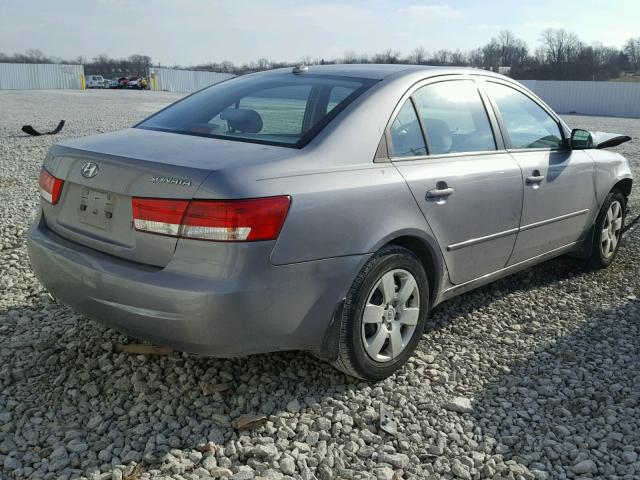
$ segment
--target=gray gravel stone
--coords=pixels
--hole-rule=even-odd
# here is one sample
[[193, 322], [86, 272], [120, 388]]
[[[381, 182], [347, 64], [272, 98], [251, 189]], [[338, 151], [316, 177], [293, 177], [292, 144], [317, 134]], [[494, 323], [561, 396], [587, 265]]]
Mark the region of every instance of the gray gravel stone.
[[284, 458], [280, 460], [279, 464], [282, 472], [283, 473], [287, 475], [292, 475], [295, 473], [296, 469], [294, 460], [290, 457], [289, 456], [285, 456]]
[[409, 457], [405, 454], [398, 453], [394, 454], [384, 453], [385, 452], [378, 454], [378, 463], [387, 463], [391, 465], [396, 468], [406, 468], [410, 462]]
[[213, 478], [229, 477], [232, 475], [232, 471], [227, 468], [219, 467], [215, 467], [211, 469], [210, 468], [209, 472]]
[[445, 408], [452, 411], [460, 413], [469, 413], [473, 411], [470, 399], [463, 397], [458, 397], [445, 404]]
[[278, 451], [275, 445], [270, 444], [266, 445], [258, 445], [252, 448], [250, 452], [251, 456], [257, 457], [261, 459], [271, 459], [275, 457], [278, 453]]
[[472, 477], [468, 466], [463, 465], [461, 461], [457, 459], [453, 459], [451, 463], [451, 470], [454, 475], [465, 480], [470, 480]]
[[577, 474], [581, 474], [596, 473], [597, 471], [597, 467], [594, 461], [590, 460], [584, 460], [579, 462], [573, 466], [573, 472]]
[[384, 466], [376, 468], [375, 473], [377, 480], [393, 480], [394, 476], [394, 472], [391, 468]]

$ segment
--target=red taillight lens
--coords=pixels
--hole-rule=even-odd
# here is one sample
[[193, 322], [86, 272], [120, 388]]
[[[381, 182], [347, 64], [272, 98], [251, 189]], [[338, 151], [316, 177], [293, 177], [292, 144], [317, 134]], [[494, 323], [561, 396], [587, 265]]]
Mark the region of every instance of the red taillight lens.
[[41, 197], [53, 205], [57, 204], [60, 198], [64, 181], [56, 178], [52, 175], [43, 167], [40, 172], [39, 179], [39, 186]]
[[291, 200], [289, 196], [272, 197], [241, 200], [177, 200], [138, 198], [132, 198], [135, 229], [147, 232], [196, 239], [216, 241], [255, 241], [276, 239], [281, 229], [288, 211]]
[[175, 236], [179, 236], [181, 221], [189, 202], [188, 200], [172, 200], [162, 199], [132, 198], [132, 205], [134, 221], [134, 225], [137, 230], [166, 235]]

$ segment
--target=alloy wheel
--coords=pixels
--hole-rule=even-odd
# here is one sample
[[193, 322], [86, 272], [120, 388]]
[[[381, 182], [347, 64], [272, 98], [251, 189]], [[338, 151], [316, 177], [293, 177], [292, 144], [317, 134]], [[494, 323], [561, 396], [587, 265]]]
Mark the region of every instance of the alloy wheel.
[[367, 355], [373, 360], [381, 363], [390, 361], [396, 358], [405, 350], [416, 330], [420, 312], [420, 298], [418, 286], [415, 277], [405, 269], [394, 269], [383, 274], [369, 294], [362, 314], [362, 342]]
[[601, 253], [604, 258], [610, 258], [615, 252], [622, 232], [623, 214], [622, 205], [617, 201], [613, 201], [610, 205], [604, 220], [603, 227], [601, 234], [600, 243]]

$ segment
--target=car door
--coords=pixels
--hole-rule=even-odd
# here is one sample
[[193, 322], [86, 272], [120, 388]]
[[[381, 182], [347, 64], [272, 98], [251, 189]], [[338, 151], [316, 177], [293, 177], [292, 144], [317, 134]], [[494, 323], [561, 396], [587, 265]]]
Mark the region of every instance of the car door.
[[574, 243], [581, 239], [586, 231], [591, 214], [590, 210], [594, 204], [593, 161], [583, 150], [572, 150], [566, 147], [563, 129], [557, 117], [523, 89], [511, 84], [487, 78], [483, 83], [485, 89], [493, 104], [504, 135], [504, 140], [508, 150], [521, 167], [524, 179], [524, 199], [521, 223], [513, 254], [508, 265], [515, 264]]
[[387, 132], [387, 140], [392, 161], [406, 180], [418, 204], [437, 239], [447, 266], [451, 283], [460, 284], [504, 268], [512, 252], [520, 220], [522, 201], [522, 174], [517, 162], [504, 150], [501, 138], [493, 133], [497, 128], [491, 109], [487, 109], [473, 77], [457, 76], [455, 78], [430, 80], [411, 90], [400, 104]]

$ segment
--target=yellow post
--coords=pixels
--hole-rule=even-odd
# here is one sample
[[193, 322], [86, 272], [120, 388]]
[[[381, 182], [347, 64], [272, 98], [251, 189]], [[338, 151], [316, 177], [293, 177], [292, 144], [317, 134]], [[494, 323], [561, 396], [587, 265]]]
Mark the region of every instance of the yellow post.
[[155, 72], [151, 74], [152, 85], [152, 89], [153, 91], [157, 91], [157, 75]]
[[86, 85], [85, 78], [84, 74], [81, 74], [80, 77], [80, 88], [81, 90], [85, 90], [86, 89]]

